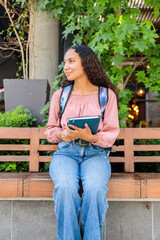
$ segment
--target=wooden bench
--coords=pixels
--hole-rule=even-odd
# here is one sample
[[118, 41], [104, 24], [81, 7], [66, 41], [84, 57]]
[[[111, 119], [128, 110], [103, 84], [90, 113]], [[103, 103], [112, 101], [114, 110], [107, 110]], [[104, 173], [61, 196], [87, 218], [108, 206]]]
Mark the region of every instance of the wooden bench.
[[[134, 172], [135, 167], [135, 163], [156, 162], [160, 162], [160, 156], [151, 156], [150, 151], [160, 151], [160, 144], [149, 144], [144, 142], [148, 139], [160, 139], [160, 128], [127, 128], [121, 129], [118, 138], [120, 142], [120, 146], [113, 146], [117, 154], [109, 157], [111, 164], [118, 163], [124, 164], [124, 172], [120, 173], [112, 173], [111, 177], [108, 184], [109, 190], [107, 194], [107, 198], [118, 199], [139, 199], [160, 198], [160, 173], [138, 173]], [[0, 155], [0, 162], [29, 162], [29, 172], [20, 172], [16, 173], [4, 172], [0, 172], [0, 198], [52, 198], [54, 187], [54, 185], [51, 180], [48, 172], [39, 172], [39, 164], [42, 163], [51, 161], [51, 156], [40, 154], [45, 151], [54, 151], [57, 149], [57, 145], [49, 144], [42, 144], [42, 141], [47, 138], [44, 134], [44, 128], [0, 128], [0, 139], [29, 139], [29, 144], [0, 144], [0, 150], [1, 154], [5, 151], [12, 151], [16, 152], [21, 151], [28, 151], [28, 155], [5, 155]], [[135, 156], [135, 152], [142, 151], [148, 152], [148, 156]], [[135, 144], [135, 140], [142, 140], [143, 144]]]

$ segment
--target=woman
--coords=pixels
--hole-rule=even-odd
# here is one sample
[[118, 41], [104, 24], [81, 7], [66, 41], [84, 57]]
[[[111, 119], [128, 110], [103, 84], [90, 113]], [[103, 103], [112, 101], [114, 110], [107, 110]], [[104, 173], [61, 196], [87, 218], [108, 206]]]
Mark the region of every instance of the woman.
[[[49, 116], [49, 120], [45, 131], [48, 141], [54, 143], [59, 143], [58, 148], [54, 154], [50, 166], [50, 175], [55, 185], [53, 196], [55, 203], [55, 210], [57, 221], [57, 236], [59, 240], [80, 240], [82, 236], [82, 240], [98, 240], [102, 239], [103, 228], [103, 224], [108, 205], [106, 198], [107, 186], [106, 186], [111, 174], [111, 167], [108, 158], [109, 153], [104, 149], [112, 146], [119, 132], [118, 116], [117, 109], [117, 100], [115, 87], [110, 81], [106, 75], [96, 55], [90, 47], [82, 45], [72, 46], [65, 54], [64, 59], [64, 68], [65, 78], [62, 87], [72, 84], [73, 86], [71, 93], [64, 112], [60, 121], [58, 113], [60, 109], [59, 104], [62, 88], [54, 93], [51, 102]], [[83, 129], [72, 126], [75, 129], [71, 131], [67, 125], [67, 119], [73, 117], [101, 115], [101, 111], [98, 100], [98, 91], [100, 85], [108, 88], [108, 102], [105, 109], [104, 118], [100, 120], [97, 134], [92, 134], [87, 124], [85, 124], [85, 128]], [[83, 194], [81, 199], [78, 193], [80, 179], [83, 187]], [[85, 144], [81, 145], [77, 139], [81, 139]], [[80, 220], [80, 229], [79, 227]]]

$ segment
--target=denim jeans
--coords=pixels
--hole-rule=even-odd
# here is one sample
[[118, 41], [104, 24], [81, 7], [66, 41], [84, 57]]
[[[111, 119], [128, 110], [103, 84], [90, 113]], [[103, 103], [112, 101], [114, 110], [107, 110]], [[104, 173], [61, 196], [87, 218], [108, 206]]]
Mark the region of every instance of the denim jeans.
[[[58, 240], [80, 240], [81, 238], [84, 240], [98, 240], [102, 239], [103, 227], [104, 218], [108, 208], [108, 203], [106, 198], [106, 194], [108, 189], [106, 185], [111, 175], [111, 168], [106, 151], [101, 147], [93, 145], [89, 146], [81, 146], [73, 141], [69, 143], [62, 141], [58, 144], [58, 148], [54, 154], [50, 166], [50, 175], [55, 185], [53, 196], [55, 204], [55, 212], [57, 220], [57, 236]], [[81, 178], [83, 189], [82, 199], [78, 194], [79, 186], [79, 181]]]

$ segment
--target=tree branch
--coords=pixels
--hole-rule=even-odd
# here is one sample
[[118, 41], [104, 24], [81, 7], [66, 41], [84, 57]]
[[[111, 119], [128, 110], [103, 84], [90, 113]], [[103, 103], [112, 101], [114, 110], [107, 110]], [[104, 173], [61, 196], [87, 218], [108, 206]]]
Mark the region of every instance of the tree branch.
[[3, 48], [5, 47], [0, 47], [0, 48], [2, 51], [0, 52], [4, 51], [8, 51], [11, 50], [19, 52], [22, 52], [20, 50], [12, 47]]
[[[24, 51], [23, 46], [19, 37], [19, 35], [15, 27], [14, 30], [14, 31], [19, 45], [22, 58], [23, 68], [23, 75], [25, 79], [25, 64]], [[11, 15], [10, 16], [10, 12], [8, 10], [7, 4], [7, 0], [4, 0], [4, 2], [1, 0], [0, 1], [0, 3], [4, 8], [8, 16], [9, 20], [12, 25], [13, 26], [14, 26], [14, 22]]]
[[2, 56], [2, 52], [0, 52], [0, 56], [3, 58], [7, 58], [11, 57], [15, 50], [11, 50], [13, 51], [8, 55], [4, 56], [3, 54]]
[[149, 55], [147, 56], [146, 56], [142, 58], [141, 59], [140, 61], [136, 63], [134, 67], [125, 80], [124, 85], [123, 83], [124, 88], [124, 90], [126, 86], [128, 81], [129, 81], [130, 78], [132, 74], [139, 65], [145, 60], [146, 60]]

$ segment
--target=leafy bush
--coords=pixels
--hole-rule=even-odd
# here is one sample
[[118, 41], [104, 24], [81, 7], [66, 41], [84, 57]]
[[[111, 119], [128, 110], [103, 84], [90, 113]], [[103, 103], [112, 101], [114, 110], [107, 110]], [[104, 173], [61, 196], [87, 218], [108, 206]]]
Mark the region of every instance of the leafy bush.
[[0, 113], [0, 127], [29, 127], [33, 126], [33, 124], [36, 120], [36, 118], [32, 115], [28, 109], [23, 109], [22, 104], [12, 111], [5, 112], [4, 114]]

